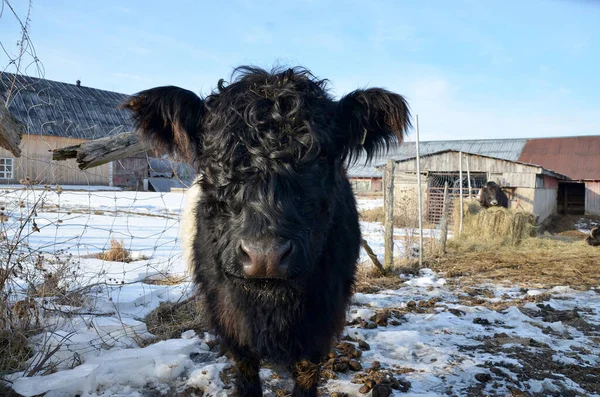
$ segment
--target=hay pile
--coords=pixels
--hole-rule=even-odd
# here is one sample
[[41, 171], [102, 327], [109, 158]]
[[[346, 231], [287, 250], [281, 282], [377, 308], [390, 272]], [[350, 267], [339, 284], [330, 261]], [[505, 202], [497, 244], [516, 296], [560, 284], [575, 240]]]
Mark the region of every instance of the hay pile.
[[499, 207], [484, 208], [476, 201], [468, 201], [463, 204], [463, 226], [462, 233], [458, 234], [460, 227], [460, 217], [459, 206], [455, 207], [453, 215], [453, 228], [455, 236], [462, 240], [475, 240], [479, 242], [493, 242], [502, 245], [508, 245], [512, 246], [519, 245], [525, 240], [536, 235], [537, 231], [534, 215], [527, 212]]

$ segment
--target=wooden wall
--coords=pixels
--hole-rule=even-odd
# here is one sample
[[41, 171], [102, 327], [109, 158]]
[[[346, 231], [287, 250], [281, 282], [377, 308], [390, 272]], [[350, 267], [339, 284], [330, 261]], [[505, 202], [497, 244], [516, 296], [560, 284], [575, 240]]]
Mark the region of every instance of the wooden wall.
[[80, 171], [74, 159], [63, 161], [53, 161], [50, 150], [66, 146], [75, 145], [86, 141], [82, 139], [64, 138], [52, 136], [32, 135], [24, 135], [21, 144], [22, 154], [21, 158], [14, 158], [11, 153], [0, 147], [0, 158], [13, 158], [14, 167], [12, 180], [0, 180], [0, 184], [18, 183], [27, 177], [31, 178], [35, 183], [44, 184], [83, 185], [109, 185], [110, 168], [108, 163], [85, 171]]
[[[542, 168], [503, 160], [462, 153], [462, 167], [465, 178], [467, 169], [467, 157], [471, 173], [481, 172], [490, 174], [490, 180], [498, 180], [503, 184], [518, 187], [530, 187], [532, 188], [536, 186], [536, 175], [542, 173]], [[455, 152], [447, 152], [421, 158], [421, 170], [431, 172], [456, 172], [460, 170], [459, 158], [459, 154]], [[408, 161], [398, 162], [395, 167], [396, 173], [416, 172], [416, 161], [410, 160]]]
[[[463, 174], [466, 179], [467, 163], [466, 158], [468, 158], [470, 172], [475, 173], [481, 172], [488, 174], [488, 180], [495, 181], [502, 185], [511, 187], [510, 207], [536, 214], [540, 223], [557, 210], [557, 198], [558, 182], [556, 178], [540, 174], [544, 171], [540, 167], [463, 153]], [[459, 171], [459, 158], [458, 153], [448, 152], [421, 158], [422, 182], [421, 186], [424, 203], [424, 214], [428, 214], [425, 202], [427, 195], [427, 173], [454, 173]], [[397, 205], [408, 196], [417, 198], [416, 162], [410, 160], [396, 163], [395, 169], [394, 198]], [[600, 196], [598, 196], [598, 204], [600, 207]], [[468, 187], [464, 186], [464, 195]], [[598, 191], [600, 194], [600, 183]]]

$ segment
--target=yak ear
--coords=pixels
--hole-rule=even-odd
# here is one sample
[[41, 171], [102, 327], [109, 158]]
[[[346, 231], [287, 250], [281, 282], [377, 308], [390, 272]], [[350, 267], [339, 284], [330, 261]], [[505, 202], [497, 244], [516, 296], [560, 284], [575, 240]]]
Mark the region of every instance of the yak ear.
[[202, 119], [205, 112], [204, 101], [192, 92], [175, 86], [162, 86], [142, 91], [130, 97], [128, 101], [121, 105], [121, 108], [128, 109], [132, 112], [135, 130], [137, 130], [143, 140], [161, 151], [179, 156], [186, 160], [190, 160], [194, 156], [198, 154]]
[[362, 151], [366, 151], [367, 163], [376, 155], [388, 150], [392, 144], [402, 142], [408, 130], [411, 126], [409, 105], [402, 96], [381, 88], [369, 88], [371, 89], [357, 90], [352, 92], [342, 98], [337, 105], [338, 117], [338, 124], [343, 135], [344, 157], [356, 160]]

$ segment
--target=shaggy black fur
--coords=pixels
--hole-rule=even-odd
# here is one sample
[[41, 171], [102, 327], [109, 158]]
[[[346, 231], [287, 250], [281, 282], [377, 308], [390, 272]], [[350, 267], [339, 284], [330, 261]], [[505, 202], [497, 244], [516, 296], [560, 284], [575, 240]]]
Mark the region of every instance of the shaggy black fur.
[[499, 185], [492, 181], [488, 181], [483, 187], [480, 192], [480, 203], [483, 207], [487, 208], [497, 206], [508, 208], [509, 201], [507, 196]]
[[[353, 286], [361, 238], [355, 200], [344, 170], [364, 150], [369, 158], [401, 139], [410, 126], [410, 114], [405, 100], [399, 95], [377, 88], [355, 91], [335, 102], [328, 93], [325, 80], [318, 80], [304, 68], [267, 71], [252, 67], [236, 68], [230, 85], [219, 81], [217, 90], [203, 100], [186, 90], [174, 87], [155, 88], [137, 94], [124, 106], [132, 110], [137, 127], [143, 138], [173, 153], [189, 158], [199, 172], [199, 184], [202, 192], [196, 207], [197, 232], [191, 258], [197, 284], [206, 294], [206, 305], [212, 324], [237, 363], [237, 393], [246, 396], [262, 396], [258, 371], [261, 360], [266, 359], [288, 365], [296, 380], [293, 396], [316, 396], [317, 364], [329, 351], [333, 336], [341, 331], [345, 322], [345, 311]], [[245, 279], [241, 264], [240, 239], [290, 239], [292, 245], [287, 276], [283, 279]]]

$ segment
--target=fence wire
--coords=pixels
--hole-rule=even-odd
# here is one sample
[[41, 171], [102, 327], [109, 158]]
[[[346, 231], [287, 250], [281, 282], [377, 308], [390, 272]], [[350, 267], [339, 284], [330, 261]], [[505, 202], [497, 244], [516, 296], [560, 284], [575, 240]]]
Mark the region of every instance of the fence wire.
[[[154, 160], [146, 153], [136, 157], [138, 162], [147, 165], [141, 170], [124, 160], [105, 167], [81, 172], [74, 160], [54, 161], [50, 150], [126, 131], [130, 126], [113, 119], [111, 123], [84, 119], [81, 115], [91, 110], [77, 107], [76, 89], [86, 89], [95, 100], [88, 105], [101, 110], [115, 107], [119, 94], [105, 98], [92, 89], [73, 84], [65, 90], [46, 78], [44, 66], [30, 37], [33, 3], [0, 0], [0, 104], [24, 124], [25, 132], [21, 143], [22, 155], [18, 158], [0, 147], [0, 379], [8, 382], [18, 376], [43, 374], [80, 364], [88, 357], [115, 346], [127, 347], [138, 346], [153, 336], [143, 319], [162, 302], [176, 302], [186, 299], [193, 291], [182, 259], [178, 230], [184, 199], [183, 190], [165, 193], [141, 191], [141, 181], [154, 171], [147, 166]], [[114, 177], [129, 172], [132, 176], [118, 187], [113, 186]]]

